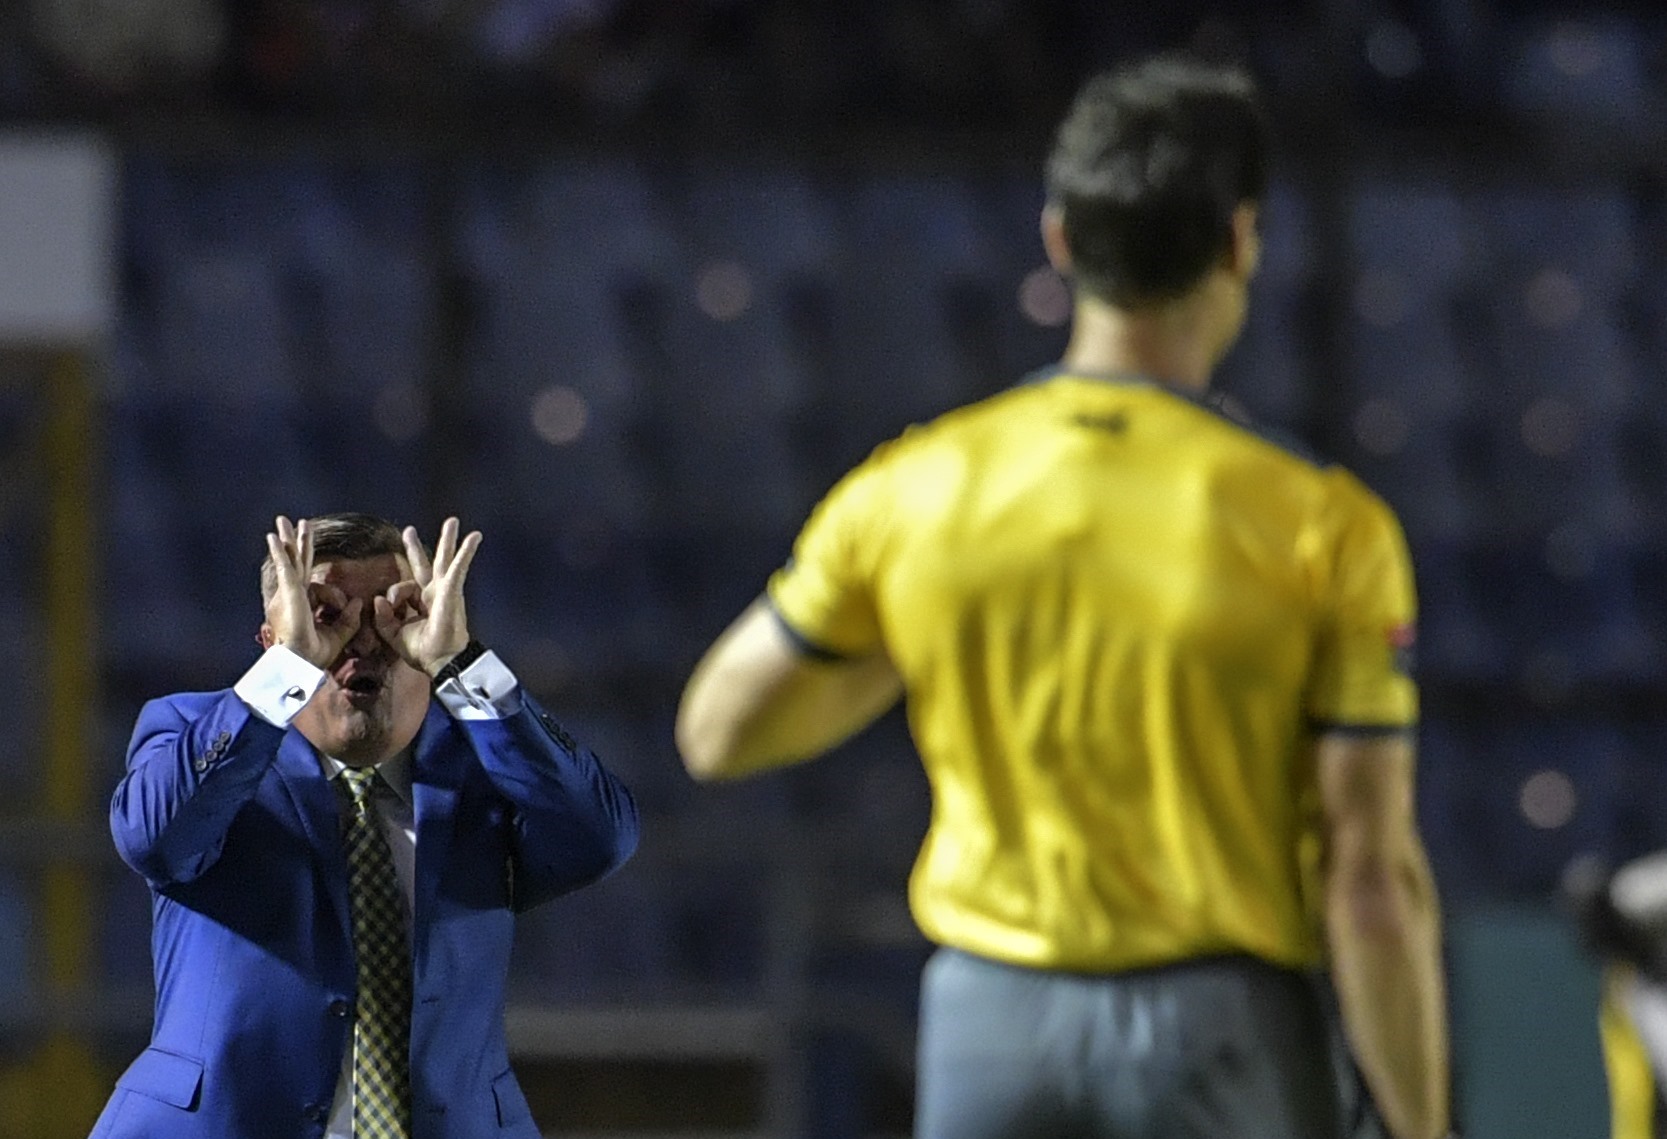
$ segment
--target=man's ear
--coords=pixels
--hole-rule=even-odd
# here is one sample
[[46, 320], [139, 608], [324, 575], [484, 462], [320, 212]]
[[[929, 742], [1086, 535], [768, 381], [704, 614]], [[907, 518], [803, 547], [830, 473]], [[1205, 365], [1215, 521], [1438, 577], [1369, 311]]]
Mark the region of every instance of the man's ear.
[[256, 639], [263, 649], [268, 649], [272, 647], [274, 643], [273, 631], [270, 625], [263, 622], [257, 632]]
[[1040, 230], [1045, 251], [1052, 267], [1063, 277], [1069, 278], [1071, 274], [1072, 259], [1064, 228], [1063, 211], [1059, 206], [1050, 203], [1043, 208], [1040, 218]]
[[1254, 277], [1260, 262], [1262, 243], [1259, 227], [1259, 207], [1255, 202], [1247, 201], [1236, 206], [1231, 219], [1231, 237], [1226, 266], [1231, 272], [1247, 281]]

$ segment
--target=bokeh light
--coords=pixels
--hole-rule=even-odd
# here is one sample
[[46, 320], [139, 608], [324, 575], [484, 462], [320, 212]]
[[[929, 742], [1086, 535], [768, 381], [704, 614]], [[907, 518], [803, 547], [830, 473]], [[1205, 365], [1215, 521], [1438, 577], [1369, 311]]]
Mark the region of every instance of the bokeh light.
[[1546, 769], [1533, 774], [1524, 781], [1518, 795], [1519, 809], [1529, 824], [1539, 829], [1552, 830], [1566, 826], [1573, 818], [1579, 806], [1579, 800], [1574, 785], [1567, 775], [1555, 769]]
[[534, 433], [545, 442], [556, 446], [569, 444], [579, 439], [587, 427], [589, 415], [587, 404], [582, 395], [570, 387], [558, 385], [544, 389], [534, 399], [531, 406], [531, 423]]

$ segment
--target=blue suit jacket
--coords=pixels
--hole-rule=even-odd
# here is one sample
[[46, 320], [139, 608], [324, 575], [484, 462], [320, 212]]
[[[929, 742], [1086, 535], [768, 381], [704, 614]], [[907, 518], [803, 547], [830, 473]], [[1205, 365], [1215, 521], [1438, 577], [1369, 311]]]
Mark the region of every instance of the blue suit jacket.
[[[110, 816], [119, 854], [152, 886], [156, 1006], [151, 1044], [124, 1073], [93, 1132], [95, 1139], [298, 1139], [322, 1134], [351, 1033], [355, 975], [338, 802], [313, 748], [299, 733], [267, 724], [230, 691], [174, 695], [148, 703], [139, 717]], [[503, 1006], [514, 913], [605, 876], [635, 850], [637, 811], [628, 790], [528, 697], [521, 711], [501, 721], [458, 721], [433, 703], [413, 747], [413, 802], [417, 836], [412, 937], [414, 999], [411, 1050], [414, 1139], [536, 1139], [539, 1133], [510, 1068], [503, 1028]]]

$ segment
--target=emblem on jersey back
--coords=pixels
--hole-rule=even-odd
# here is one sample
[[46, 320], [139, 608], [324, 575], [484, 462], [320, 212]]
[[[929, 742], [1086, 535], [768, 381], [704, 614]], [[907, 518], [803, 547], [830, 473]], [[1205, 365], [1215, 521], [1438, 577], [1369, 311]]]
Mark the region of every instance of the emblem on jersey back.
[[1392, 666], [1397, 671], [1405, 675], [1411, 676], [1415, 667], [1416, 626], [1409, 622], [1389, 626], [1386, 630], [1386, 640], [1390, 650]]
[[1077, 425], [1091, 428], [1114, 434], [1121, 434], [1128, 429], [1128, 418], [1126, 412], [1118, 410], [1105, 414], [1078, 413], [1072, 416], [1072, 421]]

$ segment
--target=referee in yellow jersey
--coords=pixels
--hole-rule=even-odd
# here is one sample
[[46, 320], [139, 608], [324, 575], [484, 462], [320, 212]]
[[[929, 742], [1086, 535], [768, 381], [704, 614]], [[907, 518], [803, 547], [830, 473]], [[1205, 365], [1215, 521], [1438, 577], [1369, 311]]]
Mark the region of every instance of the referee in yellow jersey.
[[677, 723], [680, 753], [696, 778], [730, 778], [817, 756], [903, 699], [932, 790], [932, 819], [910, 883], [914, 916], [939, 949], [923, 976], [916, 1136], [930, 1139], [1337, 1139], [1341, 1112], [1314, 975], [1329, 967], [1351, 1046], [1393, 1139], [1435, 1139], [1449, 1131], [1448, 1052], [1437, 901], [1412, 812], [1414, 684], [1403, 668], [1415, 611], [1409, 560], [1393, 513], [1349, 473], [1302, 456], [1212, 409], [1209, 377], [1240, 331], [1259, 251], [1257, 213], [1266, 180], [1266, 137], [1252, 82], [1238, 71], [1160, 57], [1093, 80], [1078, 96], [1047, 165], [1046, 250], [1075, 288], [1074, 329], [1062, 362], [1006, 392], [905, 432], [845, 477], [812, 514], [787, 565], [707, 653], [686, 687]]

